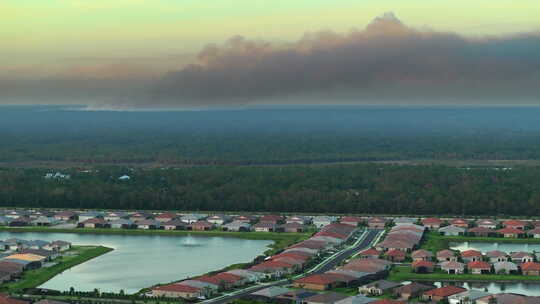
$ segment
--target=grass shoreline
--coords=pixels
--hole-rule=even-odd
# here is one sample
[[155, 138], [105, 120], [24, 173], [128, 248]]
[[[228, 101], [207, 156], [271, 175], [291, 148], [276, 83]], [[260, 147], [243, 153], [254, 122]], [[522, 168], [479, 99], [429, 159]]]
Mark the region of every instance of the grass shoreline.
[[112, 251], [114, 249], [104, 246], [73, 246], [71, 250], [81, 250], [83, 251], [74, 256], [64, 256], [56, 265], [49, 267], [44, 267], [34, 270], [24, 272], [22, 277], [19, 281], [7, 283], [0, 286], [0, 290], [3, 290], [11, 292], [16, 292], [28, 288], [34, 288], [46, 282], [61, 273], [73, 267]]

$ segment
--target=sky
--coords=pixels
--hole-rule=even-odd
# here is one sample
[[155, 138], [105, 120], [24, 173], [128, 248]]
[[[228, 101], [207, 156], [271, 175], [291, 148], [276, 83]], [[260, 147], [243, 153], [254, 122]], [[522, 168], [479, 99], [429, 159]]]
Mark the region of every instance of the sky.
[[0, 5], [0, 104], [54, 103], [93, 104], [117, 106], [222, 106], [257, 103], [491, 103], [540, 103], [539, 94], [534, 89], [540, 78], [540, 0], [411, 0], [407, 1], [389, 0], [130, 0], [1, 0]]

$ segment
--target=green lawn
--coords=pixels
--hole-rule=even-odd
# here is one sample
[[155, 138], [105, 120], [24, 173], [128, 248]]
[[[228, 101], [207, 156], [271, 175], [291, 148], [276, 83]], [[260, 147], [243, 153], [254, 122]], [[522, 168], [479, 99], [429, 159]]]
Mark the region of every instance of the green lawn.
[[0, 285], [0, 290], [16, 292], [26, 288], [33, 288], [38, 286], [49, 280], [58, 274], [72, 267], [104, 254], [113, 250], [111, 248], [100, 246], [73, 246], [70, 252], [77, 252], [78, 254], [71, 256], [64, 256], [55, 260], [59, 263], [51, 267], [45, 267], [38, 269], [24, 272], [22, 278], [18, 281]]
[[402, 281], [411, 280], [443, 281], [453, 280], [466, 281], [540, 281], [540, 276], [507, 275], [487, 274], [463, 274], [457, 275], [445, 273], [439, 270], [433, 273], [427, 274], [421, 274], [413, 273], [410, 267], [406, 266], [397, 266], [392, 269], [388, 278], [389, 280], [398, 282]]

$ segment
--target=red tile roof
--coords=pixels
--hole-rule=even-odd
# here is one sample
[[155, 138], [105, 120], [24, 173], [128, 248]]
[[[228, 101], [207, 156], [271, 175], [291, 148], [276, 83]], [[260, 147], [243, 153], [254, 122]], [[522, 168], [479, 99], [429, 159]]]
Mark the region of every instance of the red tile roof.
[[361, 252], [360, 251], [360, 255], [368, 255], [379, 256], [380, 254], [381, 253], [374, 248], [370, 248], [370, 249], [365, 250]]
[[215, 275], [214, 274], [214, 278], [230, 283], [234, 283], [239, 281], [243, 279], [243, 277], [233, 274], [223, 272], [225, 273], [219, 273]]
[[503, 222], [503, 226], [525, 226], [528, 224], [524, 221], [516, 220], [508, 220]]
[[530, 262], [526, 262], [528, 263], [524, 263], [521, 265], [521, 269], [524, 271], [540, 271], [540, 263]]
[[423, 220], [422, 218], [422, 223], [425, 224], [441, 224], [442, 222], [442, 220], [438, 218], [424, 218]]
[[474, 261], [468, 263], [467, 266], [470, 269], [486, 269], [490, 270], [491, 268], [490, 264], [486, 262], [482, 261]]
[[522, 230], [521, 230], [514, 228], [510, 227], [506, 227], [498, 230], [495, 232], [502, 234], [523, 234], [526, 233]]
[[385, 254], [388, 256], [397, 257], [405, 257], [406, 254], [402, 251], [400, 250], [394, 249], [389, 251]]
[[444, 287], [438, 288], [424, 292], [423, 295], [442, 297], [446, 297], [459, 293], [466, 291], [467, 289], [459, 287], [453, 286], [446, 286]]
[[411, 265], [413, 268], [422, 267], [432, 268], [434, 267], [434, 263], [429, 261], [419, 260], [421, 261], [416, 261], [411, 264]]
[[475, 227], [468, 230], [469, 232], [478, 233], [489, 233], [494, 232], [494, 230], [489, 228], [481, 227]]
[[464, 257], [481, 257], [482, 255], [480, 251], [474, 250], [470, 249], [472, 250], [468, 250], [461, 252], [461, 256]]
[[294, 281], [295, 283], [304, 284], [327, 285], [330, 284], [337, 282], [336, 277], [330, 276], [326, 274], [314, 274], [316, 275], [311, 275]]
[[174, 292], [179, 292], [194, 293], [200, 291], [200, 289], [198, 288], [186, 285], [176, 284], [171, 284], [167, 285], [159, 286], [151, 289], [154, 290], [160, 290]]

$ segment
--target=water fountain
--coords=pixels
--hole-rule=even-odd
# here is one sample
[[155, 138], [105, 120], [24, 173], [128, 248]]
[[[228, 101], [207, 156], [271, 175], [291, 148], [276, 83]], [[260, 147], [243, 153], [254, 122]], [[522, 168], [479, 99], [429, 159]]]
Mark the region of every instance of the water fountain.
[[187, 247], [192, 247], [201, 246], [201, 244], [197, 242], [197, 240], [190, 235], [192, 234], [188, 234], [187, 236], [182, 243], [182, 246]]

